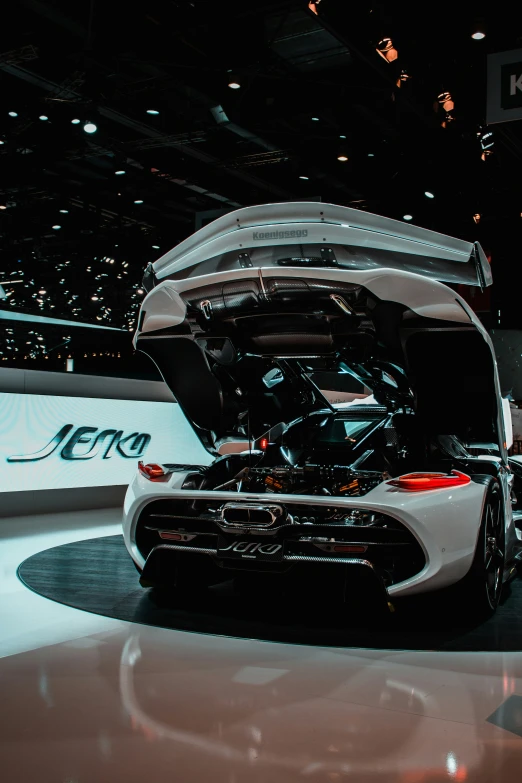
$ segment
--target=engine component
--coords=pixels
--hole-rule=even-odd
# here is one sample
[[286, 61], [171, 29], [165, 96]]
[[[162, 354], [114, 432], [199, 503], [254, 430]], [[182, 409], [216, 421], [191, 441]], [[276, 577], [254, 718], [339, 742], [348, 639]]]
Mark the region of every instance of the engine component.
[[[279, 466], [262, 468], [254, 467], [241, 471], [241, 475], [236, 477], [236, 489], [238, 480], [242, 479], [242, 490], [252, 492], [262, 492], [290, 494], [308, 494], [342, 496], [359, 496], [364, 495], [384, 480], [384, 475], [377, 471], [359, 471], [347, 466], [328, 466], [309, 464], [302, 467]], [[226, 485], [222, 485], [219, 489], [232, 488], [233, 482], [229, 481]]]

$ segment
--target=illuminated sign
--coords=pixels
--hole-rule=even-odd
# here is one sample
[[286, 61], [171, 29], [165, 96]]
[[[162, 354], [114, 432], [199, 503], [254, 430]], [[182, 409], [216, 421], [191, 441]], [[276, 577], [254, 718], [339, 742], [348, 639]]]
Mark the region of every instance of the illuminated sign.
[[[79, 459], [91, 459], [99, 455], [105, 460], [117, 454], [125, 458], [137, 458], [143, 456], [144, 452], [151, 440], [151, 434], [134, 432], [124, 438], [123, 430], [107, 429], [99, 432], [97, 427], [82, 426], [75, 429], [73, 424], [64, 425], [47, 445], [38, 451], [30, 454], [8, 457], [7, 462], [29, 462], [41, 460], [51, 455], [60, 445], [64, 444], [59, 453], [62, 459], [68, 460]], [[81, 449], [82, 444], [88, 444], [88, 449]], [[74, 431], [71, 436], [67, 437], [72, 429]]]
[[0, 393], [0, 492], [129, 484], [136, 472], [138, 460], [144, 458], [149, 462], [206, 465], [212, 460], [190, 426], [177, 403], [8, 393]]

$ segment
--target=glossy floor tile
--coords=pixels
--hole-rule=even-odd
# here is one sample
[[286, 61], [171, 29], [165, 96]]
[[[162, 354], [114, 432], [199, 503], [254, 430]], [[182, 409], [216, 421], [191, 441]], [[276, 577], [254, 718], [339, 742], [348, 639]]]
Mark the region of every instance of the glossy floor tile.
[[[50, 783], [180, 782], [351, 781], [366, 783], [434, 783], [440, 781], [516, 782], [522, 775], [522, 739], [516, 731], [522, 688], [522, 654], [398, 652], [311, 647], [228, 638], [140, 626], [91, 615], [40, 598], [15, 581], [16, 563], [40, 548], [85, 537], [114, 533], [117, 519], [113, 512], [96, 511], [53, 520], [0, 521], [0, 566], [4, 588], [0, 605], [0, 766], [2, 781]], [[496, 713], [496, 723], [487, 720]]]

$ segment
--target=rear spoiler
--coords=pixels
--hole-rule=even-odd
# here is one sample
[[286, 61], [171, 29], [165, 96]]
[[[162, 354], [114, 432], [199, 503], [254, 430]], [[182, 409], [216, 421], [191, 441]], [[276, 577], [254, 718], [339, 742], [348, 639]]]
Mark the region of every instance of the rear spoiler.
[[480, 244], [465, 241], [405, 223], [347, 207], [313, 202], [296, 202], [263, 205], [243, 208], [229, 213], [208, 224], [161, 257], [149, 267], [144, 285], [149, 290], [164, 279], [194, 277], [226, 269], [283, 265], [301, 265], [305, 261], [325, 266], [350, 269], [386, 268], [412, 272], [447, 283], [486, 287], [492, 284], [491, 268]]

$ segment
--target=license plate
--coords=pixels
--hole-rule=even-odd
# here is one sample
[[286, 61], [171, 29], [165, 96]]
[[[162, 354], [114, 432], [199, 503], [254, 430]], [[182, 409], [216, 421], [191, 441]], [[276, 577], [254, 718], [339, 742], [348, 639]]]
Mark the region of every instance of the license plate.
[[235, 559], [259, 561], [281, 561], [283, 556], [283, 543], [250, 540], [244, 539], [227, 539], [220, 537], [218, 541], [218, 546], [217, 553], [218, 557]]

